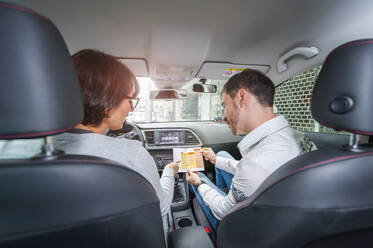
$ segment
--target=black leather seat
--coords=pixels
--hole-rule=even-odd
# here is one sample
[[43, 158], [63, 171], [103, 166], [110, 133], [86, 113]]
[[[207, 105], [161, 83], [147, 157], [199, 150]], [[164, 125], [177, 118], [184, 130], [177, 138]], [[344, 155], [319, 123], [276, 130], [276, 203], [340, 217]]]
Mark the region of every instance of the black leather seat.
[[[141, 176], [135, 172], [113, 162], [96, 157], [56, 154], [47, 144], [45, 152], [38, 157], [25, 160], [0, 160], [0, 247], [161, 247], [165, 247], [165, 243], [159, 206], [159, 201], [152, 186]], [[0, 139], [43, 137], [47, 135], [58, 134], [75, 126], [82, 118], [82, 101], [78, 82], [68, 50], [59, 32], [49, 19], [31, 10], [12, 4], [0, 3], [0, 114]]]
[[[249, 199], [241, 203], [222, 220], [217, 231], [217, 247], [363, 247], [373, 247], [373, 152], [372, 145], [360, 145], [356, 143], [351, 146], [342, 146], [331, 149], [323, 149], [302, 155], [290, 161], [272, 174]], [[320, 73], [314, 88], [311, 105], [313, 117], [322, 125], [358, 134], [373, 135], [373, 129], [373, 40], [359, 40], [342, 45], [329, 54]]]

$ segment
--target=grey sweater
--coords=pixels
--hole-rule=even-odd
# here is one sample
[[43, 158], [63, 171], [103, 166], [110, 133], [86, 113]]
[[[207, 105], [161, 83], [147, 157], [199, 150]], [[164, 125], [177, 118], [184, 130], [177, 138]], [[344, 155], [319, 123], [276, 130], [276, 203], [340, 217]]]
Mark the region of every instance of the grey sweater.
[[124, 165], [127, 167], [132, 169], [146, 178], [151, 184], [155, 190], [160, 201], [160, 207], [161, 213], [164, 219], [169, 211], [173, 196], [174, 186], [174, 181], [173, 170], [170, 168], [164, 169], [161, 179], [154, 161], [152, 157], [142, 145], [140, 142], [126, 139], [117, 139], [103, 135], [92, 133], [63, 133], [52, 138], [52, 141], [56, 149], [62, 150], [69, 154], [74, 154], [96, 156], [112, 160]]

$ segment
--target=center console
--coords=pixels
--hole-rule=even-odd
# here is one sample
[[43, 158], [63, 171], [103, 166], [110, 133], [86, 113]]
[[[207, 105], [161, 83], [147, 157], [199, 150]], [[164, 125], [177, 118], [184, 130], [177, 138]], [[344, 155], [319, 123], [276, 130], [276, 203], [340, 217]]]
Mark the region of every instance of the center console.
[[[143, 129], [142, 132], [145, 139], [145, 147], [152, 156], [160, 174], [161, 174], [166, 165], [174, 161], [173, 156], [173, 148], [182, 148], [201, 147], [202, 143], [198, 136], [190, 129]], [[190, 195], [185, 173], [178, 173], [175, 178], [174, 190], [174, 194], [171, 206], [172, 213], [169, 220], [169, 226], [176, 230], [182, 229], [186, 227], [197, 228], [197, 224], [194, 218], [191, 208], [191, 202]]]
[[169, 164], [169, 163], [173, 162], [173, 150], [171, 149], [158, 149], [156, 150], [149, 150], [149, 152], [152, 156], [154, 160], [159, 171], [163, 171], [165, 165]]
[[174, 189], [174, 195], [171, 207], [172, 210], [175, 211], [186, 209], [190, 207], [190, 200], [189, 193], [188, 184], [185, 179], [185, 173], [180, 173], [176, 176], [175, 180]]
[[[192, 130], [183, 128], [176, 128], [174, 129], [146, 129], [142, 130], [143, 135], [145, 138], [145, 147], [149, 152], [152, 156], [154, 160], [159, 172], [161, 173], [166, 165], [174, 161], [173, 156], [173, 148], [178, 148], [183, 147], [187, 148], [192, 147], [198, 147], [202, 146], [202, 142], [199, 138]], [[185, 180], [185, 173], [179, 173], [176, 178], [174, 188], [174, 196], [172, 204], [172, 210], [175, 211], [186, 209], [190, 207], [189, 193], [188, 186]]]
[[[188, 185], [185, 179], [185, 173], [178, 173], [175, 178], [174, 191], [174, 195], [172, 203], [172, 210], [179, 210], [188, 208], [190, 206], [189, 195]], [[157, 166], [158, 170], [161, 174], [165, 166], [169, 163], [173, 162], [173, 153], [172, 149], [162, 149], [158, 150], [149, 150], [149, 152], [152, 156]]]

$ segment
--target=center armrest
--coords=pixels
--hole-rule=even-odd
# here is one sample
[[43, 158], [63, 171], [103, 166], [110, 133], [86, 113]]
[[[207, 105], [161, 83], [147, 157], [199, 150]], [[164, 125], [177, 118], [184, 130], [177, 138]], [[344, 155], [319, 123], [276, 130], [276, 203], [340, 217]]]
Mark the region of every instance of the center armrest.
[[189, 226], [191, 227], [186, 227], [178, 229], [168, 234], [168, 247], [171, 248], [187, 248], [191, 247], [196, 248], [214, 248], [214, 246], [210, 238], [207, 233], [202, 226]]

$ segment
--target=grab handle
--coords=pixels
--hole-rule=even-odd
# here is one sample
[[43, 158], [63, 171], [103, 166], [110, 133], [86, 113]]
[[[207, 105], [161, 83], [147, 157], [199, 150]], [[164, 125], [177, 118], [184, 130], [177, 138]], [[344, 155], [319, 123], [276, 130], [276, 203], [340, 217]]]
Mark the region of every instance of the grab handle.
[[319, 54], [320, 50], [316, 47], [298, 47], [291, 50], [280, 57], [277, 64], [277, 69], [279, 73], [286, 71], [288, 67], [286, 62], [292, 57], [296, 55], [302, 55], [308, 59], [313, 57]]

